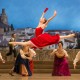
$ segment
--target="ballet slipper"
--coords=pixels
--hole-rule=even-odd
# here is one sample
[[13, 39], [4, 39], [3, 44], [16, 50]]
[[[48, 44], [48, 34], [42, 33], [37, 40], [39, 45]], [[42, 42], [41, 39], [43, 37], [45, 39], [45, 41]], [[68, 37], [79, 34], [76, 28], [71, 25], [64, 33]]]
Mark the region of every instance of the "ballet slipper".
[[47, 7], [44, 11], [44, 13], [46, 13], [48, 9]]

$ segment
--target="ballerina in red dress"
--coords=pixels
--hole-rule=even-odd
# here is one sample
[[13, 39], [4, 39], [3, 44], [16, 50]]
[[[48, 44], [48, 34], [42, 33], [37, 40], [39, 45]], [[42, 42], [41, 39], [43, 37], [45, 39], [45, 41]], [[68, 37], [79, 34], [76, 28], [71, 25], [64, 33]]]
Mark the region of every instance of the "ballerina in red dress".
[[26, 42], [9, 42], [9, 44], [18, 45], [27, 46], [25, 47], [29, 46], [30, 48], [37, 47], [35, 48], [40, 48], [50, 45], [58, 43], [60, 40], [60, 39], [71, 38], [75, 36], [75, 34], [71, 34], [64, 36], [60, 36], [59, 34], [53, 35], [51, 35], [47, 33], [42, 33], [43, 31], [51, 20], [58, 14], [56, 13], [58, 12], [54, 11], [54, 15], [47, 20], [44, 18], [44, 15], [48, 9], [49, 8], [46, 8], [43, 13], [41, 18], [40, 19], [39, 24], [35, 30], [35, 37], [30, 40]]

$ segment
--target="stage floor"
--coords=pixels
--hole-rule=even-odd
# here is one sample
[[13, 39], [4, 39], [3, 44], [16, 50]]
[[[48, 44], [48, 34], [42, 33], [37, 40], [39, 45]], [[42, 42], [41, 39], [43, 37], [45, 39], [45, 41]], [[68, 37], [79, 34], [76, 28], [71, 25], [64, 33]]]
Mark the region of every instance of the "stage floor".
[[54, 76], [54, 77], [50, 75], [52, 74], [35, 74], [31, 77], [23, 77], [19, 75], [11, 76], [8, 74], [0, 74], [1, 76], [0, 75], [0, 80], [80, 80], [80, 74], [73, 74], [69, 77], [70, 76], [66, 77], [60, 77]]

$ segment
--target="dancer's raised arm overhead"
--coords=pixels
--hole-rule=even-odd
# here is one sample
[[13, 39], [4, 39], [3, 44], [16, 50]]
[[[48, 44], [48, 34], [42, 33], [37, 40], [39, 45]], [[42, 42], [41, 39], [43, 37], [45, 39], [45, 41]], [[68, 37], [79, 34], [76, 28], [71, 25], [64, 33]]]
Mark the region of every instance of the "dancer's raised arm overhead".
[[46, 18], [44, 18], [45, 13], [47, 12], [48, 8], [45, 8], [45, 10], [43, 12], [38, 25], [37, 28], [41, 27], [43, 29], [46, 27], [45, 22], [47, 21]]
[[45, 24], [47, 25], [57, 14], [57, 12], [55, 10], [53, 16], [48, 19]]
[[48, 23], [56, 16], [57, 12], [55, 11], [54, 10], [54, 15], [47, 20], [48, 19], [44, 18], [44, 15], [48, 9], [47, 7], [42, 14], [41, 18], [40, 19], [39, 23], [36, 29], [35, 30], [35, 35], [36, 37], [40, 35], [41, 33], [42, 35], [43, 30], [47, 27]]
[[43, 18], [48, 9], [49, 8], [45, 8], [44, 13], [43, 11], [42, 15], [40, 19]]
[[57, 12], [55, 10], [53, 16], [48, 19], [48, 20], [45, 18], [44, 17], [45, 14], [48, 9], [47, 7], [42, 14], [41, 19], [40, 17], [39, 26], [38, 24], [37, 28], [42, 27], [40, 28], [45, 29], [49, 22], [56, 16]]

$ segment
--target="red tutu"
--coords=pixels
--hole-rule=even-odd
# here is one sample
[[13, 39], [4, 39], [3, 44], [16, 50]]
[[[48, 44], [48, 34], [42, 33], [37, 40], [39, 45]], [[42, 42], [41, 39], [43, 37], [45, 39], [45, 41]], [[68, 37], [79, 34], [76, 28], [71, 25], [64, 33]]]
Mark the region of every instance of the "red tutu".
[[30, 41], [36, 46], [39, 48], [44, 47], [50, 45], [55, 44], [59, 42], [60, 38], [59, 34], [53, 35], [53, 36], [47, 33], [43, 33], [45, 34], [40, 34], [40, 35], [36, 37], [31, 39]]
[[36, 28], [35, 31], [35, 36], [38, 37], [41, 33], [42, 35], [43, 30], [40, 26], [39, 28]]

